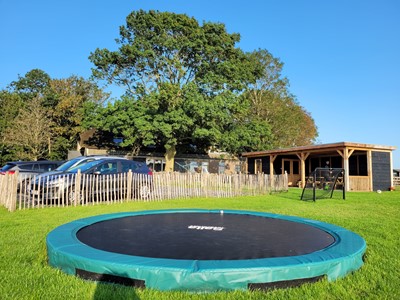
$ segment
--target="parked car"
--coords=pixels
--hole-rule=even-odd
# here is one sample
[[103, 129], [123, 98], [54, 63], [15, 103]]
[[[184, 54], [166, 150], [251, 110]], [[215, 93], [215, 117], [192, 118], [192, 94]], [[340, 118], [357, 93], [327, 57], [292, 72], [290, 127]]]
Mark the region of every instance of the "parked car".
[[[128, 186], [131, 187], [131, 194], [141, 198], [148, 198], [150, 194], [152, 186], [152, 173], [144, 162], [135, 161], [122, 158], [105, 158], [94, 160], [74, 167], [65, 172], [55, 174], [47, 176], [38, 177], [35, 181], [31, 182], [28, 193], [37, 201], [56, 203], [74, 203], [75, 201], [79, 203], [86, 199], [88, 201], [97, 199], [103, 199], [110, 195], [122, 195], [126, 196], [128, 192]], [[126, 184], [122, 184], [121, 176], [115, 176], [129, 171], [130, 170], [135, 174], [142, 174], [143, 176], [139, 179], [133, 176], [133, 180], [130, 185]], [[78, 171], [83, 175], [78, 187], [76, 179]]]
[[0, 175], [10, 174], [14, 174], [17, 170], [21, 174], [31, 175], [35, 175], [50, 171], [55, 169], [65, 162], [63, 161], [53, 161], [44, 160], [40, 161], [19, 161], [7, 162], [0, 170]]
[[0, 175], [13, 174], [18, 171], [18, 189], [20, 191], [21, 185], [25, 185], [25, 183], [29, 181], [33, 176], [47, 172], [55, 169], [61, 165], [65, 161], [55, 161], [41, 160], [39, 161], [19, 161], [7, 162], [0, 170]]
[[62, 173], [67, 171], [77, 166], [80, 166], [86, 163], [97, 160], [106, 159], [110, 159], [114, 158], [119, 159], [127, 159], [125, 158], [116, 157], [110, 156], [96, 155], [92, 155], [90, 156], [80, 156], [66, 161], [53, 170], [48, 171], [50, 172], [45, 172], [39, 175], [41, 177], [53, 175]]

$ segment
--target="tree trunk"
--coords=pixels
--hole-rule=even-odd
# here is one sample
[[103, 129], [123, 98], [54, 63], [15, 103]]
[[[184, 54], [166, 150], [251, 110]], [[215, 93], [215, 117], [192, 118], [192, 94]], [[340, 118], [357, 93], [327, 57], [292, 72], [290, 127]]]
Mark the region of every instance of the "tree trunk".
[[165, 171], [168, 172], [173, 172], [174, 170], [174, 158], [176, 153], [176, 149], [175, 146], [172, 146], [168, 149], [166, 149], [165, 158], [166, 163], [165, 166]]

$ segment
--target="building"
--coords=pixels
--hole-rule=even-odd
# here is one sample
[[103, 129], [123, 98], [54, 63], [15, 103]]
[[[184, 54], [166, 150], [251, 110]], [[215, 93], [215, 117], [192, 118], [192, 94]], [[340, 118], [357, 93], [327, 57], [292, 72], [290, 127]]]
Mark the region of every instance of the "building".
[[[165, 158], [163, 153], [158, 153], [154, 151], [142, 151], [136, 154], [133, 154], [125, 150], [119, 149], [118, 145], [122, 140], [122, 138], [116, 138], [111, 135], [105, 135], [99, 132], [94, 129], [90, 129], [80, 134], [80, 138], [77, 144], [77, 149], [68, 152], [68, 160], [81, 155], [109, 155], [125, 157], [129, 159], [141, 160], [151, 167], [154, 172], [161, 172], [165, 170]], [[243, 161], [225, 152], [213, 152], [211, 151], [206, 154], [177, 154], [174, 160], [174, 172], [187, 172], [228, 174], [243, 173]]]
[[393, 186], [393, 174], [392, 151], [396, 149], [395, 147], [347, 142], [340, 142], [336, 143], [305, 146], [273, 150], [242, 153], [242, 156], [246, 158], [247, 164], [247, 172], [251, 174], [261, 173], [270, 174], [281, 174], [288, 173], [289, 185], [302, 187], [305, 183], [306, 178], [316, 167], [343, 168], [345, 172], [344, 180], [347, 191], [365, 191], [390, 190]]

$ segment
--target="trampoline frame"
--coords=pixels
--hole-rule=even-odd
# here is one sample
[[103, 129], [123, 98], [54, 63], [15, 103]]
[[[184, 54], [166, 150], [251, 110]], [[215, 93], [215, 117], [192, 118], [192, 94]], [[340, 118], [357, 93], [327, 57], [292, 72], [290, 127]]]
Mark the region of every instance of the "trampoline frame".
[[98, 222], [118, 218], [141, 215], [175, 213], [213, 213], [220, 214], [221, 210], [182, 209], [178, 210], [155, 210], [118, 213], [102, 215], [76, 220], [58, 227], [49, 233], [46, 240], [49, 265], [60, 269], [67, 274], [78, 275], [86, 273], [98, 275], [96, 279], [100, 280], [101, 276], [127, 279], [139, 286], [161, 290], [175, 290], [208, 291], [246, 289], [253, 286], [276, 285], [287, 282], [300, 282], [308, 279], [313, 282], [315, 278], [326, 277], [330, 282], [360, 268], [363, 264], [363, 256], [366, 250], [366, 243], [362, 237], [342, 227], [318, 221], [296, 217], [261, 212], [230, 210], [223, 210], [223, 214], [242, 214], [281, 219], [310, 225], [325, 231], [335, 237], [335, 242], [327, 248], [309, 254], [296, 256], [237, 260], [185, 260], [141, 257], [108, 252], [89, 247], [78, 240], [76, 234], [82, 228]]

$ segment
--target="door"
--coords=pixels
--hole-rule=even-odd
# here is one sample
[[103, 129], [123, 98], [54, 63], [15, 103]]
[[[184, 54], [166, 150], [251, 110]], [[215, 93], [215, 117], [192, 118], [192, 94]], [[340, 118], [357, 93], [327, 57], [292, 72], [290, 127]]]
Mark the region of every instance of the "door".
[[262, 159], [255, 159], [255, 174], [263, 173], [262, 172]]
[[300, 172], [300, 161], [296, 159], [283, 159], [282, 162], [282, 174], [287, 173], [288, 177], [288, 185], [291, 186], [297, 186], [301, 179]]

